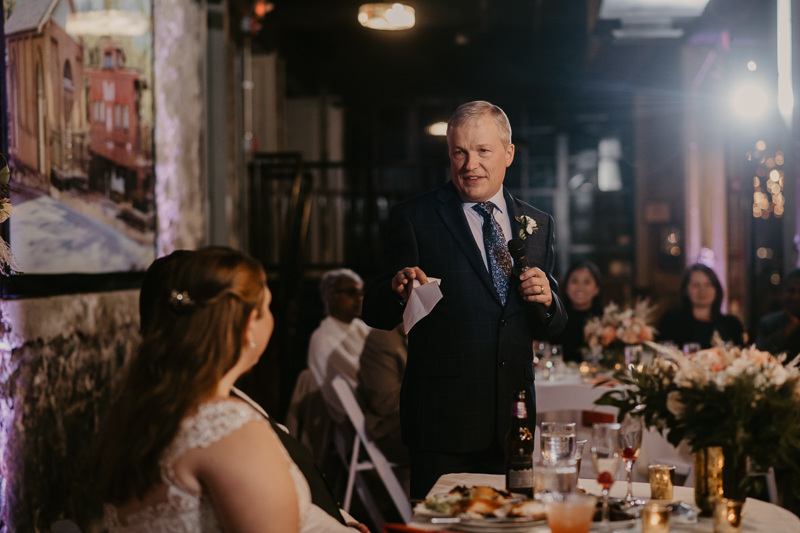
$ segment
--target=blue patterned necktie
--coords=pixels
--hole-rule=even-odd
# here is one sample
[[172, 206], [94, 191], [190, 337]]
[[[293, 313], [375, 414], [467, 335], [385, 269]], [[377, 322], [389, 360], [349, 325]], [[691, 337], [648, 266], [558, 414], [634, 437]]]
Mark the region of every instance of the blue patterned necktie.
[[484, 245], [489, 264], [489, 270], [492, 276], [493, 283], [500, 297], [501, 303], [505, 306], [509, 283], [509, 278], [512, 268], [512, 260], [500, 225], [492, 214], [496, 205], [489, 201], [476, 204], [472, 208], [484, 218], [483, 233]]

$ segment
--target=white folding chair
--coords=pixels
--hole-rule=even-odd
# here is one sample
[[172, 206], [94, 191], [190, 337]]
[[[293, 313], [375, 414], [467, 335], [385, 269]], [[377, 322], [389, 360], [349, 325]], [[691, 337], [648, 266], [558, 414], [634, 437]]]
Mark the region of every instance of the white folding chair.
[[[332, 385], [356, 432], [349, 465], [349, 473], [343, 508], [345, 511], [349, 511], [354, 483], [355, 485], [357, 473], [368, 470], [375, 470], [386, 488], [393, 502], [405, 523], [409, 522], [412, 516], [411, 507], [403, 489], [392, 468], [393, 466], [366, 433], [364, 415], [353, 390], [349, 382], [341, 376], [335, 376]], [[359, 461], [359, 455], [362, 445], [366, 450], [370, 461]]]

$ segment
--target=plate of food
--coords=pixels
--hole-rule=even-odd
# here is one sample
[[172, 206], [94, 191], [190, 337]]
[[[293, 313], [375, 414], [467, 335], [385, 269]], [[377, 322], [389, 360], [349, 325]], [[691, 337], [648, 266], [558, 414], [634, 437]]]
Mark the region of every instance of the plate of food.
[[499, 530], [510, 533], [528, 531], [531, 527], [547, 524], [543, 505], [537, 501], [521, 498], [504, 491], [485, 486], [468, 487], [459, 486], [444, 494], [432, 495], [414, 508], [415, 518], [437, 524], [447, 524], [449, 528], [467, 532], [480, 532]]

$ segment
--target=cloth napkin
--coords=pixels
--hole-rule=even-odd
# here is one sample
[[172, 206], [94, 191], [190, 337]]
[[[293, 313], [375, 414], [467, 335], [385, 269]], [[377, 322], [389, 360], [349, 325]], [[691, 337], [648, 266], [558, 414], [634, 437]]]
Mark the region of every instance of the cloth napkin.
[[429, 284], [421, 285], [417, 279], [412, 280], [412, 287], [411, 294], [404, 310], [403, 317], [404, 329], [407, 335], [413, 326], [420, 320], [429, 314], [438, 302], [443, 296], [439, 287], [441, 280], [437, 278], [428, 277]]

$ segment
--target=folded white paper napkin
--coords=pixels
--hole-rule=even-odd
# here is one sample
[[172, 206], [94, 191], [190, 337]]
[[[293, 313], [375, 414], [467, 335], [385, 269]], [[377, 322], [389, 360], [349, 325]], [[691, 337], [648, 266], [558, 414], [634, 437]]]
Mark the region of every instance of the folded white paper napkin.
[[442, 297], [443, 296], [439, 287], [441, 280], [437, 278], [428, 277], [429, 284], [421, 285], [417, 279], [412, 280], [412, 287], [411, 294], [407, 302], [403, 316], [404, 329], [407, 335], [413, 326], [420, 320], [428, 315]]

